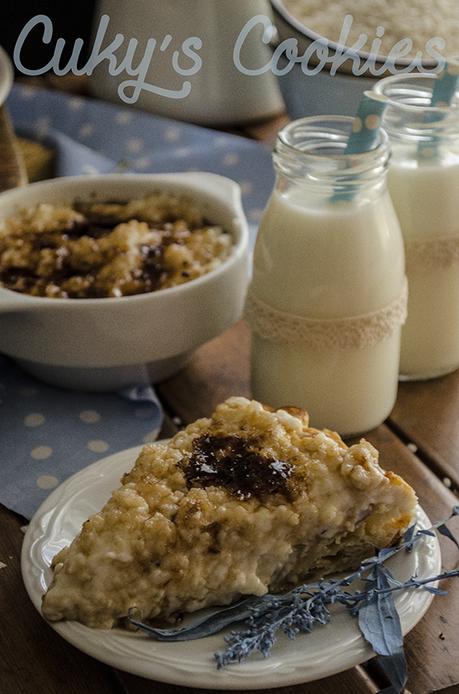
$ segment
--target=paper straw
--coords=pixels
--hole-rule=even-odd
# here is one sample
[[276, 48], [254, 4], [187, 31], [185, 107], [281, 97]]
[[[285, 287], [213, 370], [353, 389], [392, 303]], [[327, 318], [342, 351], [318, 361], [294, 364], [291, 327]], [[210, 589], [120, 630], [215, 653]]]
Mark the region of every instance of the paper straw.
[[459, 60], [450, 59], [445, 62], [445, 67], [435, 80], [430, 105], [432, 107], [446, 107], [450, 105], [453, 97], [457, 90], [459, 82]]
[[[427, 111], [423, 119], [423, 123], [434, 123], [442, 120], [443, 116], [440, 109], [449, 107], [458, 88], [459, 84], [459, 61], [452, 59], [448, 59], [442, 72], [438, 74], [434, 82], [430, 103], [430, 107], [440, 110]], [[427, 141], [420, 141], [418, 147], [418, 156], [423, 159], [432, 159], [438, 154], [437, 143], [435, 139]]]
[[352, 131], [349, 137], [344, 154], [356, 154], [365, 152], [371, 150], [375, 146], [382, 120], [382, 115], [388, 104], [388, 97], [371, 91], [365, 91], [360, 102], [356, 116], [354, 120]]
[[[377, 94], [371, 91], [365, 91], [362, 96], [358, 109], [357, 114], [354, 119], [352, 130], [344, 151], [344, 155], [351, 155], [363, 153], [369, 151], [375, 147], [381, 125], [383, 113], [388, 104], [388, 98], [384, 95]], [[336, 189], [331, 198], [331, 202], [346, 201], [351, 201], [355, 193], [344, 190]]]

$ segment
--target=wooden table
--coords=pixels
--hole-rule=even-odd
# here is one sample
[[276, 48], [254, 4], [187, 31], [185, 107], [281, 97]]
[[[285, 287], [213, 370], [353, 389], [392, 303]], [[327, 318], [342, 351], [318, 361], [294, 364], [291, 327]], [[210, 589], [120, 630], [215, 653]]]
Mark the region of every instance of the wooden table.
[[[20, 557], [24, 520], [0, 506], [0, 560], [7, 565], [0, 572], [1, 627], [0, 632], [0, 691], [4, 694], [106, 694], [191, 694], [196, 690], [146, 680], [105, 666], [71, 646], [53, 631], [33, 607], [23, 587], [20, 568]], [[400, 473], [417, 491], [421, 504], [432, 520], [443, 518], [458, 501], [454, 491], [459, 485], [459, 372], [434, 381], [401, 384], [397, 403], [389, 420], [366, 436], [379, 450], [383, 466]], [[241, 320], [233, 328], [200, 349], [183, 372], [156, 388], [167, 412], [161, 437], [169, 437], [175, 430], [174, 420], [189, 423], [198, 417], [210, 415], [216, 405], [230, 395], [250, 396], [249, 381], [249, 330]], [[448, 595], [436, 597], [425, 616], [404, 640], [409, 672], [407, 690], [412, 694], [459, 693], [459, 581], [452, 579], [442, 586], [450, 591]], [[285, 694], [373, 694], [386, 682], [374, 659], [360, 667], [313, 683], [284, 688]], [[441, 538], [444, 568], [451, 569], [459, 565], [459, 552], [450, 541]]]
[[[24, 520], [0, 505], [0, 560], [5, 566], [0, 571], [0, 694], [189, 694], [199, 690], [150, 681], [109, 667], [82, 653], [59, 636], [40, 616], [28, 598], [21, 579], [20, 558]], [[366, 436], [380, 451], [382, 465], [401, 474], [417, 491], [421, 504], [432, 520], [444, 518], [458, 501], [456, 492], [459, 488], [459, 372], [433, 381], [400, 384], [398, 400], [389, 420]], [[183, 372], [157, 387], [166, 414], [161, 438], [175, 433], [177, 421], [186, 424], [201, 416], [209, 416], [217, 404], [232, 395], [250, 396], [249, 377], [249, 359], [250, 337], [247, 327], [242, 320], [224, 334], [199, 349]], [[404, 640], [409, 672], [406, 691], [412, 694], [459, 693], [459, 582], [452, 579], [442, 587], [450, 591], [448, 595], [436, 597], [425, 616]], [[374, 694], [387, 683], [375, 658], [367, 663], [340, 674], [311, 683], [268, 691], [289, 694]], [[458, 568], [459, 552], [449, 540], [441, 538], [444, 569]], [[277, 125], [264, 124], [255, 134], [262, 132], [263, 139], [271, 139]]]

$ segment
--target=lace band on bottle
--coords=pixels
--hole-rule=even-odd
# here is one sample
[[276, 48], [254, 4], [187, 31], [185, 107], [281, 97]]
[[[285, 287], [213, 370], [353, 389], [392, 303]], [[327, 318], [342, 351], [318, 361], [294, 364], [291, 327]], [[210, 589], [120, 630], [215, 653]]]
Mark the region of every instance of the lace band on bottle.
[[390, 337], [404, 324], [407, 314], [408, 285], [406, 280], [399, 296], [387, 307], [370, 313], [353, 317], [334, 319], [313, 319], [283, 312], [273, 308], [259, 299], [249, 287], [244, 310], [244, 316], [251, 329], [265, 339], [286, 345], [318, 350], [329, 349], [345, 349], [371, 347], [381, 341]]
[[411, 239], [405, 239], [405, 245], [406, 265], [407, 269], [425, 269], [444, 268], [459, 262], [459, 237], [446, 237], [425, 240]]

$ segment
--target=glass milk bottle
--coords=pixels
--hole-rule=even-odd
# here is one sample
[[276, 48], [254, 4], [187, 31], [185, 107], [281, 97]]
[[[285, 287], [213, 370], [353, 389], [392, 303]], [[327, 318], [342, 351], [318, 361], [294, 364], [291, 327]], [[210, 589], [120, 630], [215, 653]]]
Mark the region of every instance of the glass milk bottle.
[[246, 301], [245, 316], [252, 331], [251, 372], [252, 396], [272, 407], [297, 406], [309, 411], [311, 426], [332, 429], [345, 436], [363, 433], [379, 425], [389, 414], [395, 402], [398, 380], [400, 333], [406, 310], [406, 288], [403, 242], [398, 221], [386, 187], [386, 175], [390, 156], [387, 135], [380, 130], [375, 148], [362, 154], [343, 154], [354, 119], [340, 116], [302, 118], [289, 124], [279, 133], [273, 157], [277, 181], [260, 224], [254, 251], [253, 274]]
[[405, 243], [406, 267], [409, 290], [407, 321], [402, 330], [400, 369], [401, 380], [434, 378], [452, 371], [459, 367], [459, 96], [450, 106], [430, 107], [435, 75], [410, 75], [390, 77], [380, 81], [375, 90], [390, 98], [383, 119], [383, 126], [388, 132], [393, 153], [388, 176], [388, 186], [400, 223]]

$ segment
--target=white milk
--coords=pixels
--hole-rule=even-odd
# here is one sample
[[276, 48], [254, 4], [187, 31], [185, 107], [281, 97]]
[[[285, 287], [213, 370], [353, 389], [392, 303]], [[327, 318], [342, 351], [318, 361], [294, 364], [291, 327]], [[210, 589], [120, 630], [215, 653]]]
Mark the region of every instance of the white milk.
[[[403, 243], [397, 219], [387, 192], [361, 193], [350, 202], [331, 203], [329, 195], [322, 193], [306, 199], [300, 186], [282, 194], [276, 189], [272, 195], [258, 232], [254, 255], [252, 290], [257, 297], [274, 308], [309, 318], [330, 319], [357, 316], [387, 307], [400, 295], [404, 280], [404, 260]], [[255, 398], [274, 407], [293, 405], [305, 408], [309, 413], [312, 427], [334, 429], [344, 436], [362, 433], [379, 425], [389, 414], [395, 402], [399, 361], [400, 333], [399, 328], [394, 335], [380, 341], [374, 347], [318, 350], [277, 344], [253, 332], [251, 367], [252, 391]]]
[[[409, 244], [412, 239], [424, 240], [459, 237], [459, 158], [451, 156], [440, 166], [433, 161], [418, 162], [414, 161], [392, 162], [388, 175], [388, 185], [407, 246], [407, 274], [409, 286], [408, 317], [402, 332], [400, 373], [402, 379], [428, 378], [451, 372], [459, 366], [459, 264], [457, 260], [445, 265], [438, 262], [435, 267], [411, 266]], [[434, 256], [431, 250], [429, 261], [434, 263]]]

